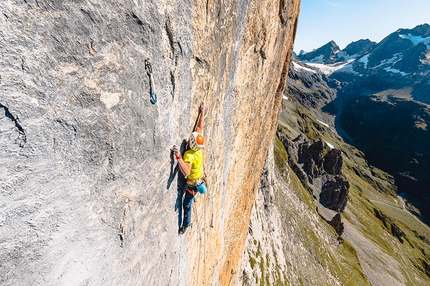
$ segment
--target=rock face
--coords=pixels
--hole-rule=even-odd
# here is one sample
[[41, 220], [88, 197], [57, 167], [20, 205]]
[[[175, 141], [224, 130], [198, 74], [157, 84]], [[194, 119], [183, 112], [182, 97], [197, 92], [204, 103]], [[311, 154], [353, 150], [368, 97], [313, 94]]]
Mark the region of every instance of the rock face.
[[[292, 0], [267, 1], [121, 1], [1, 1], [0, 6], [1, 95], [0, 102], [0, 145], [2, 164], [0, 171], [0, 285], [56, 284], [131, 285], [232, 285], [246, 236], [251, 209], [269, 141], [273, 134], [288, 70], [300, 2]], [[181, 199], [177, 171], [168, 147], [187, 138], [196, 120], [198, 104], [204, 100], [208, 106], [204, 134], [207, 138], [204, 153], [210, 188], [207, 195], [198, 197], [193, 210], [193, 227], [183, 236], [177, 237]], [[150, 82], [145, 66], [145, 58], [151, 61], [157, 104], [150, 104]]]
[[332, 220], [328, 222], [335, 230], [338, 235], [341, 236], [344, 230], [344, 224], [341, 220], [341, 215], [342, 214], [338, 213], [332, 218]]
[[289, 140], [281, 131], [276, 134], [281, 140], [288, 153], [288, 162], [291, 168], [302, 182], [307, 185], [315, 197], [319, 196], [320, 203], [325, 207], [334, 211], [343, 211], [347, 204], [350, 184], [342, 174], [342, 166], [343, 162], [341, 150], [335, 149], [329, 149], [326, 143], [320, 140], [310, 144], [309, 140], [302, 134], [293, 140]]
[[[345, 282], [333, 268], [346, 269], [345, 264], [341, 264], [335, 260], [320, 256], [321, 251], [332, 256], [337, 256], [336, 251], [340, 244], [319, 221], [320, 217], [315, 211], [309, 209], [296, 185], [295, 191], [290, 184], [285, 184], [284, 180], [292, 182], [295, 175], [291, 172], [286, 172], [285, 177], [279, 176], [274, 165], [274, 152], [272, 146], [269, 150], [251, 217], [244, 255], [240, 264], [241, 273], [237, 277], [237, 285], [338, 285]], [[366, 285], [365, 277], [359, 281], [353, 281], [357, 284]], [[310, 195], [304, 190], [305, 197]], [[324, 265], [325, 260], [331, 261]]]
[[343, 211], [347, 203], [348, 199], [349, 188], [350, 186], [348, 181], [341, 176], [335, 176], [335, 177], [327, 179], [327, 181], [323, 184], [320, 195], [320, 202], [326, 207], [332, 210], [339, 211]]
[[328, 174], [335, 175], [342, 174], [343, 156], [342, 158], [341, 151], [337, 149], [330, 149], [326, 155], [324, 157], [324, 161], [323, 165], [324, 169]]

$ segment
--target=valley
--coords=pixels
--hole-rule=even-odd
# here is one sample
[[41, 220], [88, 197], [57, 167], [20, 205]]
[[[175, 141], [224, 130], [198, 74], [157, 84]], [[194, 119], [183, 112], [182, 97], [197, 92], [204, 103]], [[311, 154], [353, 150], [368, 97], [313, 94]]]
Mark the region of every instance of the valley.
[[430, 221], [430, 211], [427, 207], [430, 203], [430, 135], [428, 128], [430, 121], [430, 67], [429, 63], [430, 51], [429, 39], [430, 27], [427, 23], [411, 29], [400, 29], [389, 35], [378, 44], [367, 40], [360, 40], [352, 43], [342, 50], [333, 41], [309, 53], [304, 53], [297, 56], [303, 69], [310, 69], [314, 73], [322, 73], [329, 84], [330, 93], [336, 94], [335, 99], [322, 107], [323, 111], [335, 116], [335, 128], [343, 139], [364, 152], [369, 163], [392, 175], [394, 179], [398, 194], [408, 201], [407, 208], [429, 225]]

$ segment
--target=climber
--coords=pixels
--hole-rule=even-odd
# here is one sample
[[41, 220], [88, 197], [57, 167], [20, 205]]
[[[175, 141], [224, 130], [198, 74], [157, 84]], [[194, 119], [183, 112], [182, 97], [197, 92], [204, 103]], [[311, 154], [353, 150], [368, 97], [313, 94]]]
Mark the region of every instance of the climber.
[[178, 163], [179, 169], [186, 178], [187, 182], [187, 188], [183, 202], [183, 207], [184, 217], [182, 225], [179, 230], [179, 234], [183, 234], [190, 225], [191, 224], [192, 202], [195, 196], [198, 192], [205, 193], [206, 191], [203, 163], [202, 149], [204, 145], [204, 139], [202, 135], [204, 122], [205, 106], [203, 102], [199, 105], [199, 112], [197, 125], [191, 134], [187, 142], [187, 149], [182, 158], [179, 146], [175, 145], [171, 148]]

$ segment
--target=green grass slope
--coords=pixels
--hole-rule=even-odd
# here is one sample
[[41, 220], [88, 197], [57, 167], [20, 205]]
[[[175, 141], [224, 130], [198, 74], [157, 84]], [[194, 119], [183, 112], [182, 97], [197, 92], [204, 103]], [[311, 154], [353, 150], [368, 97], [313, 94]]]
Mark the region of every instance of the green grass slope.
[[[345, 225], [345, 231], [341, 238], [344, 242], [337, 252], [336, 262], [330, 262], [331, 267], [335, 268], [341, 265], [339, 270], [332, 269], [330, 273], [335, 273], [342, 285], [364, 285], [368, 283], [375, 285], [430, 285], [430, 228], [410, 213], [403, 200], [396, 195], [396, 187], [392, 176], [370, 165], [361, 151], [347, 144], [341, 139], [330, 125], [322, 121], [325, 115], [317, 109], [305, 108], [296, 98], [299, 94], [290, 93], [283, 104], [283, 110], [280, 114], [278, 131], [284, 136], [292, 140], [300, 134], [304, 134], [312, 141], [323, 140], [335, 148], [341, 150], [344, 158], [343, 173], [350, 184], [349, 200], [346, 208], [342, 215], [342, 220]], [[293, 189], [306, 201], [310, 211], [314, 211], [316, 200], [306, 191], [306, 186], [301, 186], [301, 182], [293, 179], [294, 185]], [[275, 143], [276, 165], [280, 173], [288, 171], [288, 166], [282, 163], [288, 155], [280, 142]], [[310, 239], [317, 246], [318, 238]], [[306, 234], [308, 240], [313, 236]], [[354, 284], [350, 281], [362, 281]]]

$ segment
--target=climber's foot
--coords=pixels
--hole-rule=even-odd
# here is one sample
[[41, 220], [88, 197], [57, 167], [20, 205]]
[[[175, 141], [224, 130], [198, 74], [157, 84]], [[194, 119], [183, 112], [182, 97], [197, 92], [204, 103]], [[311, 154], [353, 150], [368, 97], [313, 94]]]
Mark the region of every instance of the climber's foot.
[[185, 233], [186, 229], [186, 227], [182, 226], [181, 227], [179, 230], [179, 233], [180, 235]]

